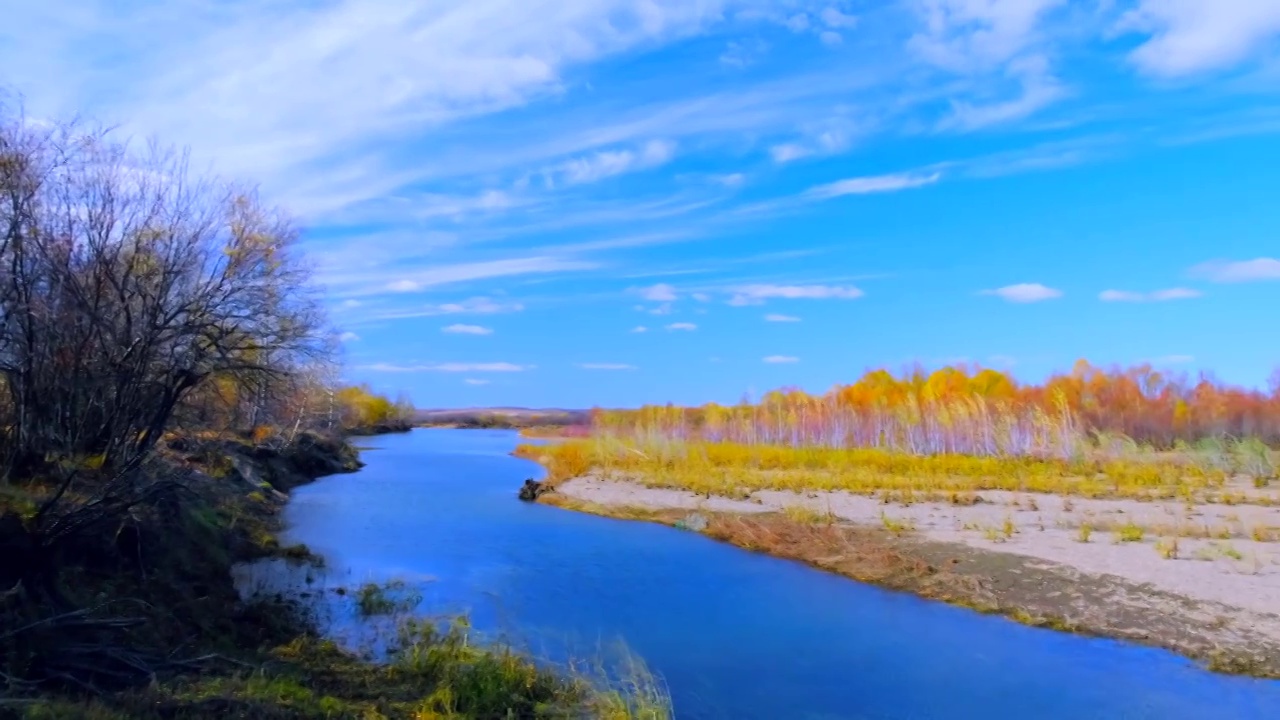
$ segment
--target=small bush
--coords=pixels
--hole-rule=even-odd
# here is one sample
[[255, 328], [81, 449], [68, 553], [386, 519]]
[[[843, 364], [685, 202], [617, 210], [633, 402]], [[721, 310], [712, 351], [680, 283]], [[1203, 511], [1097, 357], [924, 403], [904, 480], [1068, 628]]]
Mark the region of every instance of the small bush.
[[1087, 523], [1081, 525], [1078, 530], [1077, 536], [1078, 542], [1087, 543], [1090, 541], [1090, 537], [1092, 533], [1092, 527]]
[[1138, 542], [1142, 541], [1144, 534], [1143, 528], [1131, 522], [1129, 522], [1117, 529], [1115, 534], [1116, 542], [1119, 543]]

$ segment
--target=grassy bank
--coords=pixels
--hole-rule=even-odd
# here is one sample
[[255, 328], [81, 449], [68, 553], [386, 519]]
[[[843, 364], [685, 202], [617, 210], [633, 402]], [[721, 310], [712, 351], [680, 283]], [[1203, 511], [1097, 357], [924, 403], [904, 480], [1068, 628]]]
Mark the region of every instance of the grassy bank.
[[[405, 623], [386, 662], [372, 663], [318, 637], [302, 606], [279, 597], [242, 601], [230, 578], [233, 563], [265, 557], [286, 557], [298, 562], [322, 562], [303, 547], [281, 547], [275, 536], [288, 490], [324, 474], [356, 470], [360, 464], [353, 449], [343, 441], [303, 433], [289, 445], [269, 446], [225, 436], [170, 437], [145, 471], [155, 490], [122, 520], [79, 530], [71, 542], [53, 544], [29, 534], [26, 526], [51, 489], [34, 482], [0, 491], [0, 550], [6, 558], [25, 557], [41, 567], [5, 567], [0, 602], [0, 716], [28, 718], [524, 718], [547, 717], [665, 718], [669, 712], [660, 693], [643, 694], [602, 687], [571, 671], [545, 666], [507, 648], [479, 646], [462, 625], [449, 629]], [[88, 499], [66, 505], [70, 517], [93, 502]]]

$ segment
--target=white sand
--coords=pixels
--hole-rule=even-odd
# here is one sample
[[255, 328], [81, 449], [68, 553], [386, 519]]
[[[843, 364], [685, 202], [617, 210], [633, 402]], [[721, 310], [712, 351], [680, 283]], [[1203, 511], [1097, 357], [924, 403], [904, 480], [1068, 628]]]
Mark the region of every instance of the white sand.
[[[1280, 640], [1280, 542], [1256, 542], [1250, 537], [1255, 527], [1280, 531], [1280, 508], [1251, 505], [1197, 505], [1189, 509], [1184, 503], [1072, 499], [1065, 508], [1062, 496], [1029, 493], [979, 492], [985, 502], [970, 507], [939, 503], [883, 504], [875, 499], [842, 492], [797, 493], [759, 490], [746, 500], [702, 496], [679, 490], [648, 488], [636, 483], [587, 476], [560, 484], [556, 490], [569, 497], [602, 505], [685, 509], [745, 513], [776, 511], [788, 506], [804, 506], [858, 524], [881, 525], [884, 517], [913, 524], [922, 537], [1045, 560], [1091, 575], [1111, 575], [1177, 595], [1273, 616], [1256, 629]], [[1157, 530], [1171, 535], [1178, 527], [1235, 535], [1228, 540], [1178, 538], [1178, 559], [1166, 559], [1156, 550]], [[1088, 542], [1079, 542], [1079, 526], [1086, 523], [1096, 528], [1122, 525], [1130, 521], [1148, 529], [1141, 542], [1118, 542], [1110, 530], [1096, 529]], [[1007, 540], [1002, 531], [1007, 518], [1017, 531]]]

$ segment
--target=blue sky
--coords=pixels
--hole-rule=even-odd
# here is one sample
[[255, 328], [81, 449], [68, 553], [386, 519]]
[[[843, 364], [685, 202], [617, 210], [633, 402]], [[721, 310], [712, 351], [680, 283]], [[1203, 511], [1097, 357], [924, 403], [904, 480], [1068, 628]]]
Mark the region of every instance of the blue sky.
[[405, 0], [395, 3], [352, 0], [51, 0], [8, 7], [0, 36], [0, 82], [17, 90], [34, 117], [87, 113], [129, 132], [191, 147], [194, 165], [259, 183], [265, 196], [295, 211], [343, 340], [346, 375], [385, 390], [407, 390], [421, 407], [728, 402], [786, 384], [819, 392], [870, 367], [974, 361], [1035, 381], [1083, 356], [1100, 363], [1152, 362], [1191, 374], [1205, 369], [1230, 382], [1262, 386], [1280, 359], [1275, 317], [1280, 295], [1280, 0], [885, 0], [878, 2], [787, 0]]

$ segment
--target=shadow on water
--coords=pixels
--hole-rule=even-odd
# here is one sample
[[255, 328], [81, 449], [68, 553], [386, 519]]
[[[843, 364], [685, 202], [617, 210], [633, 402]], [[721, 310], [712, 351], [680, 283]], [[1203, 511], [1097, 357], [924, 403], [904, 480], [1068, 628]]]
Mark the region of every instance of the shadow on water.
[[307, 595], [325, 632], [349, 647], [368, 647], [385, 628], [360, 612], [357, 591], [366, 583], [402, 582], [396, 590], [417, 614], [444, 619], [465, 612], [476, 631], [559, 663], [571, 658], [596, 658], [615, 663], [633, 649], [668, 683], [678, 718], [903, 719], [992, 717], [1214, 719], [1280, 717], [1280, 683], [1211, 674], [1171, 653], [1122, 643], [1070, 636], [870, 587], [783, 560], [756, 555], [666, 526], [610, 520], [516, 501], [515, 492], [525, 478], [541, 474], [536, 464], [508, 456], [518, 441], [514, 431], [418, 430], [409, 434], [366, 439], [365, 469], [296, 489], [286, 511], [286, 541], [304, 543], [327, 560], [323, 570], [274, 561], [241, 568], [241, 589]]

